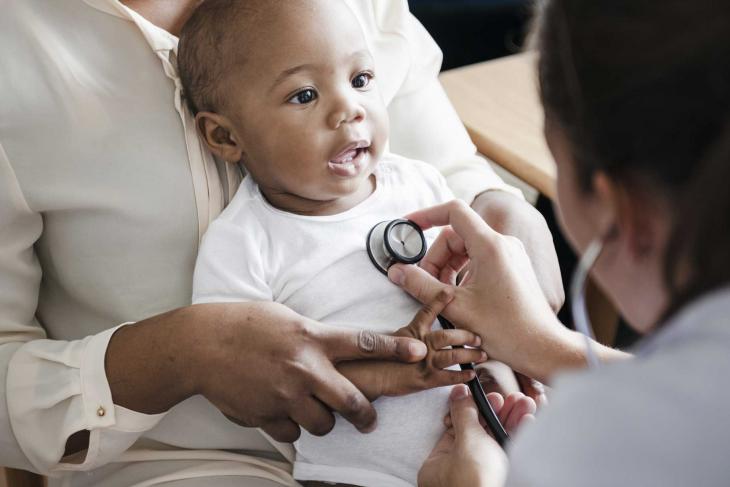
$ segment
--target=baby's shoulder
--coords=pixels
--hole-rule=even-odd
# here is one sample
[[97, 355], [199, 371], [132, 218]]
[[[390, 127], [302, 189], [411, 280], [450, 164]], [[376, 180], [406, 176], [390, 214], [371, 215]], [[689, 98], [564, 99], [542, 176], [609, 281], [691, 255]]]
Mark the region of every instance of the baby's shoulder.
[[204, 235], [204, 239], [210, 238], [214, 235], [224, 235], [228, 238], [235, 235], [249, 239], [265, 235], [268, 227], [265, 222], [266, 212], [261, 200], [260, 192], [256, 191], [255, 184], [247, 177], [242, 182], [229, 204], [223, 210], [212, 222]]
[[433, 194], [437, 202], [453, 199], [453, 195], [450, 190], [443, 175], [433, 166], [423, 161], [408, 158], [392, 153], [385, 154], [380, 163], [380, 176], [384, 182], [398, 189], [406, 191], [414, 191], [422, 193]]

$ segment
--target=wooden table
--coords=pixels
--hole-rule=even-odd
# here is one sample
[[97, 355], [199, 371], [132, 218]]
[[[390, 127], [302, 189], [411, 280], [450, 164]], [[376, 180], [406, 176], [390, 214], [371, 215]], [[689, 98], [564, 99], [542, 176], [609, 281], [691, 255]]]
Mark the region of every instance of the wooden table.
[[450, 99], [467, 129], [479, 152], [551, 198], [555, 198], [555, 164], [543, 138], [543, 113], [539, 99], [536, 75], [536, 59], [534, 53], [524, 53], [447, 71], [441, 74], [440, 79]]

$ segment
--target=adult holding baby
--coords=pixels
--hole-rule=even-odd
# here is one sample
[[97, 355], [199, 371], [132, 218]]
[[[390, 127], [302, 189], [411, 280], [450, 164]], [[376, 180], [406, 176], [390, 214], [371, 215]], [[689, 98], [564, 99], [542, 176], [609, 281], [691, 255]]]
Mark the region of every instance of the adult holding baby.
[[[67, 485], [238, 485], [255, 486], [293, 484], [279, 446], [249, 428], [235, 427], [219, 411], [243, 425], [260, 427], [277, 439], [291, 442], [299, 433], [299, 425], [319, 435], [331, 429], [335, 410], [364, 432], [375, 426], [375, 412], [363, 394], [334, 369], [338, 362], [363, 358], [418, 361], [426, 351], [418, 341], [324, 327], [272, 303], [213, 304], [189, 307], [192, 268], [201, 235], [231, 197], [241, 177], [234, 167], [218, 162], [199, 144], [193, 120], [183, 101], [177, 69], [177, 32], [199, 1], [170, 2], [98, 0], [51, 3], [32, 0], [8, 5], [0, 22], [2, 33], [0, 127], [0, 318], [0, 391], [0, 464], [42, 472]], [[363, 25], [382, 71], [381, 90], [389, 106], [392, 150], [430, 161], [446, 175], [453, 190], [480, 209], [491, 224], [518, 236], [534, 251], [535, 265], [544, 270], [545, 291], [557, 307], [563, 299], [549, 236], [539, 216], [505, 187], [478, 156], [436, 81], [440, 57], [437, 47], [407, 10], [405, 2], [345, 2]]]
[[[728, 416], [730, 361], [730, 200], [727, 189], [730, 161], [730, 7], [710, 0], [688, 2], [547, 0], [539, 12], [535, 37], [539, 48], [539, 78], [546, 118], [545, 135], [558, 166], [558, 207], [564, 229], [592, 273], [634, 328], [647, 335], [632, 358], [593, 342], [591, 347], [605, 365], [588, 373], [575, 373], [555, 381], [552, 400], [535, 422], [516, 434], [506, 456], [480, 425], [475, 408], [463, 385], [453, 389], [450, 422], [454, 428], [442, 438], [419, 474], [422, 486], [558, 485], [563, 486], [609, 485], [644, 486], [727, 485], [730, 474], [727, 452], [730, 447], [730, 422]], [[450, 204], [415, 213], [411, 218], [422, 226], [449, 225], [419, 268], [398, 266], [390, 269], [391, 278], [425, 301], [449, 285], [432, 276], [449, 278], [467, 262], [469, 273], [444, 314], [457, 326], [479, 333], [488, 354], [527, 374], [551, 382], [560, 370], [585, 367], [587, 349], [581, 336], [558, 326], [542, 295], [522, 246], [516, 240], [498, 235], [462, 204]], [[668, 39], [665, 33], [683, 29], [681, 38]]]

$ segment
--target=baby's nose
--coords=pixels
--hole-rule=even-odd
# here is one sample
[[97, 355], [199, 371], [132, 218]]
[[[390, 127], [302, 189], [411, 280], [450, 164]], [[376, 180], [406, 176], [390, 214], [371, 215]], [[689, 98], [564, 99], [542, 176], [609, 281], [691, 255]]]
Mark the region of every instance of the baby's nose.
[[343, 124], [347, 123], [360, 122], [364, 120], [366, 116], [366, 110], [359, 104], [348, 100], [344, 100], [334, 106], [329, 116], [328, 124], [333, 129], [337, 129]]

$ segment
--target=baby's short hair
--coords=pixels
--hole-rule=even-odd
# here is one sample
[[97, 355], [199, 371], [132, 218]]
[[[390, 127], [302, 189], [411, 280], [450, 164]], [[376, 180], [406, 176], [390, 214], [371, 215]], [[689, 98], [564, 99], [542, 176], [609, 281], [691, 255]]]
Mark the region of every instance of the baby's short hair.
[[219, 88], [222, 82], [234, 68], [243, 64], [244, 56], [236, 42], [252, 23], [252, 19], [259, 10], [260, 5], [268, 2], [261, 0], [204, 0], [197, 8], [182, 28], [178, 48], [178, 69], [186, 102], [193, 114], [203, 111], [216, 111], [223, 106], [224, 100]]

